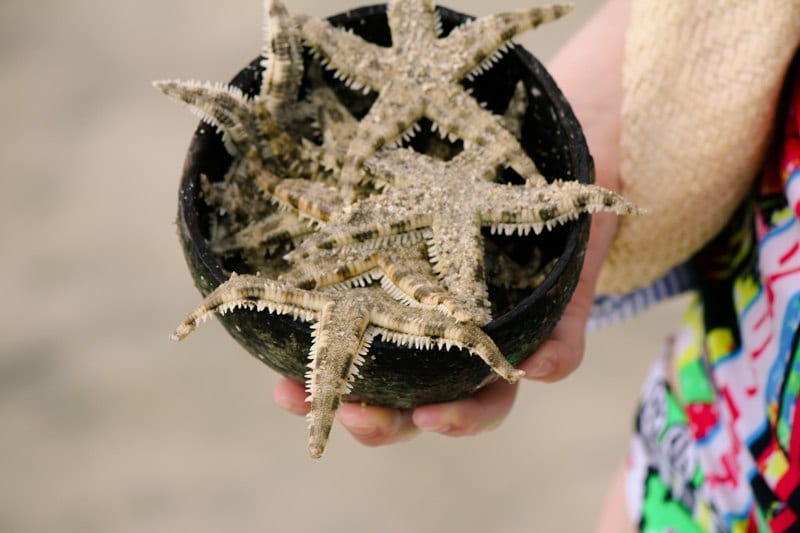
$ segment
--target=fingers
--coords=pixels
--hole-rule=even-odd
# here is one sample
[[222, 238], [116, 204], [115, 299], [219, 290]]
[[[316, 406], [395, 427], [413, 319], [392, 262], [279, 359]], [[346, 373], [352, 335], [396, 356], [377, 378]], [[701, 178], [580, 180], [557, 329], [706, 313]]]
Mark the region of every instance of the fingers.
[[586, 256], [576, 288], [564, 313], [551, 335], [537, 350], [533, 355], [519, 366], [525, 371], [527, 378], [545, 382], [554, 382], [563, 379], [572, 373], [581, 364], [585, 346], [585, 330], [594, 300], [594, 290], [601, 266], [617, 228], [617, 218], [606, 213], [598, 213], [593, 216]]
[[352, 403], [343, 403], [337, 413], [338, 420], [351, 434], [356, 440], [367, 446], [377, 446], [391, 444], [406, 441], [414, 437], [418, 432], [412, 420], [410, 411], [370, 406]]
[[[507, 415], [513, 405], [518, 385], [499, 380], [466, 399], [446, 403], [421, 406], [412, 411], [383, 408], [343, 402], [337, 413], [338, 421], [361, 443], [368, 446], [380, 446], [409, 440], [419, 433], [418, 429], [453, 436], [473, 435], [496, 428]], [[273, 393], [274, 399], [279, 406], [297, 415], [305, 415], [309, 409], [303, 385], [291, 379], [283, 378], [276, 386]]]
[[307, 394], [303, 384], [297, 381], [285, 377], [280, 379], [273, 390], [273, 398], [276, 404], [282, 408], [296, 415], [303, 416], [307, 414], [310, 410], [310, 404], [305, 401]]
[[469, 436], [493, 429], [499, 425], [509, 412], [513, 404], [518, 386], [499, 380], [485, 387], [470, 397], [465, 399], [451, 402], [421, 406], [413, 411], [412, 418], [415, 425], [421, 429], [450, 436]]
[[338, 411], [338, 419], [360, 443], [370, 446], [375, 446], [395, 443], [408, 440], [418, 434], [418, 429], [439, 433], [450, 436], [461, 436], [474, 435], [497, 427], [510, 411], [516, 395], [517, 385], [498, 380], [470, 397], [459, 401], [421, 406], [412, 411], [391, 409], [352, 404], [343, 404]]
[[534, 355], [521, 364], [520, 368], [526, 372], [526, 378], [549, 383], [558, 381], [565, 378], [578, 368], [583, 358], [585, 339], [584, 329], [586, 321], [565, 315], [552, 334], [550, 338], [541, 345]]
[[[347, 403], [342, 403], [337, 412], [337, 417], [340, 423], [361, 443], [368, 446], [375, 446], [395, 443], [407, 440], [413, 437], [417, 431], [411, 419], [411, 411], [406, 411]], [[282, 408], [296, 415], [305, 416], [310, 411], [310, 404], [305, 401], [307, 394], [303, 384], [288, 378], [282, 378], [276, 385], [273, 391], [274, 401]]]
[[521, 364], [520, 368], [526, 372], [525, 378], [547, 382], [554, 382], [563, 379], [573, 372], [581, 364], [585, 346], [585, 329], [593, 299], [594, 278], [590, 279], [582, 273], [575, 291], [561, 318], [548, 339], [544, 341], [533, 355]]

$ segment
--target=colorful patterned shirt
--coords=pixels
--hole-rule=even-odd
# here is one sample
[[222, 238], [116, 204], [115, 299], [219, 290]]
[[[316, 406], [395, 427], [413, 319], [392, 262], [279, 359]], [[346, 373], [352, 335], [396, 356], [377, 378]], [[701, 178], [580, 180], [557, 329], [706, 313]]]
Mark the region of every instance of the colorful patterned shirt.
[[779, 118], [778, 136], [752, 196], [741, 206], [725, 230], [688, 263], [689, 274], [682, 274], [696, 286], [697, 294], [686, 313], [682, 323], [646, 379], [636, 419], [636, 431], [628, 458], [627, 501], [632, 517], [643, 532], [743, 531], [800, 531], [800, 411], [796, 410], [800, 383], [800, 78], [795, 66], [791, 72]]

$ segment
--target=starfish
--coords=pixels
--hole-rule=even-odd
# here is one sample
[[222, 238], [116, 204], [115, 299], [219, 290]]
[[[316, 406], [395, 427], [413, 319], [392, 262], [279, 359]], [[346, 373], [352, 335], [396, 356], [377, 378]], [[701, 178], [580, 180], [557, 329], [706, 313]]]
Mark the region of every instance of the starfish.
[[285, 125], [288, 129], [292, 129], [293, 122], [302, 117], [298, 110], [298, 97], [304, 72], [300, 32], [298, 27], [281, 0], [265, 0], [264, 9], [264, 43], [262, 53], [262, 82], [259, 94], [268, 112], [277, 119], [278, 123]]
[[377, 45], [321, 20], [305, 16], [298, 17], [303, 37], [317, 53], [324, 56], [323, 64], [333, 69], [354, 88], [368, 88], [380, 94], [362, 120], [347, 151], [340, 178], [349, 197], [349, 189], [361, 181], [360, 172], [364, 164], [379, 148], [396, 139], [423, 117], [429, 118], [438, 129], [496, 152], [523, 177], [537, 182], [543, 180], [535, 165], [515, 138], [499, 124], [496, 118], [476, 101], [459, 82], [477, 71], [484, 71], [509, 45], [510, 39], [521, 32], [562, 16], [572, 8], [568, 5], [556, 5], [504, 13], [469, 22], [455, 29], [447, 37], [439, 38], [433, 0], [393, 0], [388, 4], [388, 20], [393, 44], [388, 48]]
[[153, 82], [155, 86], [168, 96], [189, 106], [190, 110], [222, 133], [222, 139], [226, 149], [235, 158], [242, 158], [255, 148], [260, 156], [266, 160], [273, 159], [279, 163], [294, 174], [310, 177], [317, 174], [320, 157], [310, 144], [290, 134], [269, 110], [270, 105], [275, 104], [261, 94], [251, 98], [244, 94], [242, 90], [233, 85], [207, 82], [169, 80]]
[[[281, 0], [264, 0], [264, 43], [261, 56], [262, 81], [257, 95], [250, 97], [236, 86], [220, 83], [188, 81], [158, 81], [153, 84], [168, 96], [185, 104], [204, 121], [220, 132], [225, 149], [233, 158], [230, 168], [221, 182], [213, 183], [201, 175], [201, 187], [207, 205], [216, 210], [218, 217], [210, 218], [210, 245], [216, 253], [225, 254], [241, 250], [251, 254], [256, 247], [264, 245], [269, 247], [311, 231], [307, 224], [291, 213], [279, 213], [263, 198], [288, 172], [283, 166], [290, 165], [293, 170], [315, 168], [314, 155], [295, 139], [308, 129], [309, 115], [306, 103], [297, 101], [304, 71], [300, 36], [295, 20], [290, 16]], [[271, 169], [270, 179], [253, 180], [247, 173], [247, 155], [257, 151]]]
[[264, 68], [259, 93], [252, 98], [246, 95], [238, 87], [222, 83], [170, 80], [155, 81], [153, 85], [171, 98], [187, 104], [194, 113], [221, 132], [226, 149], [233, 156], [244, 156], [251, 146], [258, 146], [277, 135], [280, 139], [284, 129], [294, 130], [299, 122], [305, 119], [302, 107], [298, 105], [298, 96], [304, 70], [298, 29], [294, 18], [289, 16], [281, 0], [264, 0], [264, 43], [261, 64]]
[[306, 259], [291, 266], [289, 270], [280, 275], [279, 280], [300, 288], [347, 287], [361, 287], [378, 280], [387, 294], [411, 307], [434, 309], [447, 313], [460, 322], [474, 321], [475, 312], [450, 294], [441, 284], [432, 270], [424, 243], [419, 242], [407, 247], [382, 247], [375, 249], [364, 247], [330, 250], [321, 250]]
[[456, 346], [482, 358], [496, 373], [510, 382], [515, 382], [525, 374], [511, 366], [491, 339], [475, 323], [459, 323], [448, 315], [434, 310], [417, 309], [411, 314], [405, 305], [393, 299], [379, 288], [371, 287], [338, 291], [303, 290], [257, 276], [233, 276], [209, 294], [201, 305], [178, 326], [171, 337], [177, 340], [183, 339], [215, 311], [221, 314], [240, 308], [281, 314], [312, 323], [312, 343], [307, 381], [308, 398], [311, 408], [309, 415], [309, 452], [312, 457], [320, 457], [325, 449], [336, 411], [344, 395], [348, 393], [374, 337], [379, 334], [386, 340], [401, 346], [425, 348]]
[[539, 233], [576, 218], [581, 214], [603, 210], [623, 214], [637, 214], [637, 209], [617, 194], [598, 187], [571, 181], [557, 181], [543, 186], [502, 184], [493, 182], [502, 164], [497, 155], [473, 144], [449, 161], [443, 161], [406, 149], [379, 151], [367, 163], [367, 169], [378, 180], [387, 184], [387, 191], [351, 204], [332, 218], [316, 233], [308, 237], [286, 258], [295, 263], [312, 255], [318, 249], [336, 249], [348, 246], [381, 247], [396, 239], [417, 240], [423, 234], [427, 236], [428, 253], [435, 272], [450, 294], [472, 311], [474, 320], [483, 325], [490, 320], [488, 295], [485, 278], [484, 247], [481, 227], [489, 227], [494, 233], [517, 234]]
[[222, 255], [237, 251], [253, 251], [260, 248], [265, 248], [269, 251], [274, 251], [278, 246], [290, 242], [311, 232], [309, 224], [291, 213], [279, 211], [265, 216], [246, 226], [233, 234], [221, 236], [211, 239], [210, 248], [216, 254]]
[[[267, 0], [265, 4], [265, 42], [261, 64], [263, 68], [262, 83], [258, 95], [250, 97], [234, 85], [206, 82], [158, 81], [153, 84], [167, 95], [185, 104], [204, 121], [220, 131], [224, 145], [234, 160], [221, 183], [211, 183], [205, 176], [201, 176], [201, 184], [206, 203], [228, 218], [227, 228], [223, 232], [215, 217], [211, 221], [211, 248], [217, 253], [223, 254], [241, 250], [251, 251], [260, 246], [271, 247], [311, 232], [313, 228], [293, 211], [286, 210], [275, 213], [261, 197], [262, 193], [279, 204], [282, 196], [274, 197], [273, 192], [289, 174], [318, 180], [328, 175], [320, 167], [337, 167], [336, 154], [345, 152], [342, 143], [353, 137], [356, 121], [338, 101], [332, 91], [323, 84], [319, 65], [310, 65], [309, 78], [316, 86], [311, 92], [308, 107], [316, 112], [316, 125], [323, 138], [322, 146], [318, 148], [304, 138], [288, 133], [297, 130], [310, 130], [299, 126], [301, 120], [308, 120], [311, 115], [297, 99], [303, 73], [303, 61], [299, 51], [300, 42], [298, 30], [280, 0]], [[252, 161], [256, 154], [259, 160], [257, 177], [253, 180]], [[291, 189], [289, 184], [280, 191]]]
[[[434, 307], [449, 313], [459, 321], [478, 320], [481, 324], [490, 321], [488, 302], [484, 297], [480, 303], [470, 304], [462, 302], [452, 296], [432, 274], [424, 246], [396, 247], [372, 243], [374, 246], [353, 248], [346, 250], [337, 249], [330, 253], [320, 252], [296, 262], [291, 271], [282, 275], [281, 279], [295, 286], [307, 288], [322, 287], [338, 283], [358, 284], [371, 279], [378, 279], [390, 295], [411, 305]], [[344, 207], [339, 190], [331, 185], [299, 179], [289, 179], [281, 182], [272, 190], [273, 198], [305, 217], [313, 220], [321, 226]], [[313, 99], [319, 112], [321, 124], [338, 124], [334, 131], [340, 135], [329, 135], [323, 143], [329, 149], [341, 148], [355, 127], [355, 121], [330, 90], [318, 90], [318, 98]], [[519, 82], [500, 121], [516, 136], [520, 135], [527, 99], [524, 83]], [[253, 159], [251, 163], [251, 174], [258, 175], [262, 173], [259, 160]], [[423, 236], [419, 233], [402, 234], [409, 245]], [[489, 167], [497, 167], [496, 158], [488, 157]]]
[[[452, 297], [436, 279], [430, 268], [425, 248], [418, 246], [391, 248], [378, 246], [357, 248], [348, 250], [318, 251], [310, 256], [301, 257], [289, 272], [284, 273], [280, 279], [296, 287], [309, 288], [323, 287], [344, 283], [350, 286], [361, 286], [374, 279], [380, 280], [381, 284], [390, 295], [410, 305], [420, 305], [444, 310], [461, 322], [473, 319], [474, 312]], [[286, 208], [287, 215], [295, 212], [321, 227], [344, 208], [339, 189], [325, 183], [299, 179], [286, 179], [271, 188], [272, 198]], [[251, 173], [257, 177], [265, 173], [258, 158], [250, 158]], [[404, 235], [406, 244], [420, 243], [421, 235]], [[310, 235], [310, 231], [300, 231], [290, 234], [292, 238]], [[274, 237], [287, 235], [286, 230], [277, 234], [269, 233]]]

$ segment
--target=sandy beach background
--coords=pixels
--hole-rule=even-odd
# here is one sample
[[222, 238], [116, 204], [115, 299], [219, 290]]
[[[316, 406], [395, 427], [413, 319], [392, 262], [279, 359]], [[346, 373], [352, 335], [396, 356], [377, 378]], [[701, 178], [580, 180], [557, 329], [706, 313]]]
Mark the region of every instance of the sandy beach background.
[[[633, 321], [591, 335], [585, 363], [575, 375], [555, 386], [524, 382], [515, 409], [501, 429], [465, 440], [426, 434], [409, 443], [386, 448], [364, 449], [337, 426], [325, 457], [317, 462], [307, 457], [305, 421], [279, 410], [270, 399], [276, 375], [243, 351], [214, 321], [180, 344], [167, 341], [168, 332], [200, 301], [183, 261], [174, 229], [178, 178], [196, 118], [149, 86], [152, 80], [168, 78], [226, 80], [260, 51], [261, 4], [258, 0], [101, 2], [96, 0], [45, 3], [7, 0], [0, 3], [0, 114], [2, 118], [0, 218], [0, 295], [0, 532], [302, 532], [587, 531], [595, 521], [607, 481], [625, 453], [635, 399], [643, 375], [682, 307], [682, 301], [662, 306]], [[545, 61], [600, 3], [578, 0], [574, 15], [526, 36], [519, 42]], [[468, 1], [445, 4], [476, 16], [525, 6], [520, 0]], [[290, 9], [325, 16], [357, 5], [354, 1], [288, 1]]]

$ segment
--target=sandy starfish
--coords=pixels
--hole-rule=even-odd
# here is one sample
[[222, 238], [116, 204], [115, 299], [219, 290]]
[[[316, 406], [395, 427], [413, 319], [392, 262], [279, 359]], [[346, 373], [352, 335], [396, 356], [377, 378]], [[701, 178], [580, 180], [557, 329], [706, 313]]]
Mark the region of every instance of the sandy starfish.
[[[306, 288], [322, 287], [337, 283], [357, 284], [365, 280], [378, 279], [390, 295], [411, 305], [420, 305], [437, 308], [449, 313], [460, 321], [476, 320], [480, 323], [486, 323], [491, 319], [487, 300], [482, 297], [480, 302], [465, 303], [452, 296], [433, 275], [429, 264], [421, 264], [428, 261], [424, 245], [406, 247], [386, 246], [373, 242], [371, 246], [336, 250], [331, 253], [316, 251], [313, 256], [297, 261], [291, 271], [281, 278], [293, 285]], [[338, 189], [330, 185], [302, 180], [284, 180], [273, 189], [274, 198], [314, 221], [324, 223], [344, 208]], [[355, 128], [355, 121], [330, 90], [320, 91], [314, 105], [319, 109], [320, 123], [329, 122], [337, 124], [335, 131], [339, 140], [326, 139], [324, 143], [330, 149], [340, 148]], [[520, 135], [527, 99], [525, 86], [519, 82], [510, 100], [505, 113], [501, 118], [502, 124], [516, 136]], [[493, 178], [499, 164], [496, 157], [489, 157], [487, 178]], [[407, 245], [424, 238], [421, 232], [403, 235]], [[258, 161], [253, 161], [252, 173], [258, 174]]]
[[378, 180], [389, 185], [387, 191], [350, 205], [327, 222], [319, 232], [309, 236], [287, 258], [294, 262], [314, 254], [314, 249], [334, 249], [349, 246], [384, 247], [395, 239], [415, 240], [425, 232], [430, 260], [440, 280], [452, 296], [472, 310], [473, 319], [484, 325], [490, 320], [488, 295], [485, 278], [482, 227], [488, 227], [494, 232], [509, 234], [539, 233], [576, 218], [581, 214], [602, 210], [623, 214], [635, 214], [636, 208], [614, 193], [592, 185], [558, 181], [543, 186], [502, 184], [493, 182], [502, 166], [499, 156], [473, 144], [449, 161], [443, 161], [406, 149], [380, 151], [367, 162], [368, 171]]
[[275, 103], [261, 95], [250, 97], [237, 87], [227, 84], [204, 82], [171, 80], [154, 82], [154, 86], [170, 97], [189, 106], [190, 110], [222, 133], [222, 139], [228, 153], [235, 157], [242, 158], [255, 148], [260, 156], [266, 160], [271, 158], [278, 162], [295, 175], [314, 176], [318, 172], [320, 156], [309, 143], [304, 143], [301, 137], [291, 134], [268, 109]]
[[480, 357], [499, 375], [510, 382], [519, 380], [525, 373], [511, 366], [491, 339], [475, 324], [458, 322], [444, 313], [418, 308], [411, 314], [409, 308], [375, 287], [342, 291], [308, 291], [256, 276], [234, 276], [208, 295], [202, 304], [181, 323], [172, 335], [175, 340], [183, 339], [209, 316], [216, 312], [223, 314], [239, 307], [287, 315], [311, 323], [313, 339], [307, 381], [311, 410], [309, 414], [309, 451], [312, 457], [320, 457], [324, 451], [337, 409], [343, 396], [348, 393], [373, 339], [377, 335], [400, 346], [412, 346], [416, 348], [451, 347], [463, 348]]
[[572, 8], [567, 5], [555, 5], [494, 15], [467, 23], [453, 30], [447, 37], [439, 38], [434, 3], [430, 0], [393, 0], [388, 7], [388, 19], [393, 45], [387, 48], [366, 41], [352, 33], [315, 18], [299, 17], [303, 38], [319, 53], [324, 56], [324, 63], [332, 68], [354, 88], [366, 87], [380, 94], [360, 124], [354, 139], [348, 148], [341, 176], [342, 183], [349, 188], [360, 182], [362, 165], [380, 148], [398, 138], [423, 116], [429, 118], [440, 129], [456, 137], [478, 144], [496, 152], [523, 177], [530, 180], [541, 180], [541, 174], [515, 138], [498, 123], [497, 119], [471, 96], [459, 82], [476, 71], [481, 71], [506, 49], [511, 39], [519, 33], [566, 14]]
[[[295, 287], [315, 288], [344, 283], [353, 286], [362, 285], [373, 280], [379, 280], [386, 291], [395, 298], [411, 305], [419, 305], [436, 308], [449, 313], [460, 321], [472, 320], [474, 313], [450, 295], [446, 289], [439, 283], [430, 268], [428, 256], [422, 243], [423, 234], [404, 234], [404, 244], [410, 247], [381, 247], [379, 243], [372, 243], [372, 246], [330, 251], [315, 251], [312, 256], [301, 256], [291, 270], [281, 276], [281, 280]], [[294, 212], [311, 221], [317, 226], [321, 227], [344, 208], [339, 189], [325, 183], [299, 179], [286, 179], [271, 188], [272, 198], [288, 209], [287, 214]], [[255, 176], [261, 173], [259, 160], [251, 160], [251, 171]], [[310, 235], [311, 231], [292, 233], [293, 238]], [[278, 236], [286, 235], [285, 231]]]
[[290, 242], [311, 232], [312, 230], [308, 223], [302, 220], [294, 214], [281, 211], [277, 211], [261, 218], [232, 234], [212, 238], [209, 244], [212, 251], [216, 254], [222, 255], [242, 250], [247, 251], [262, 249], [272, 252], [279, 246]]
[[301, 41], [298, 27], [281, 0], [264, 0], [264, 42], [262, 52], [262, 82], [259, 95], [269, 113], [288, 129], [293, 129], [294, 121], [302, 117], [302, 113], [298, 113], [298, 97], [304, 72]]
[[[254, 203], [266, 205], [256, 191], [266, 193], [267, 197], [280, 202], [284, 194], [291, 194], [291, 183], [284, 186], [275, 197], [275, 189], [290, 175], [322, 179], [328, 175], [321, 167], [336, 167], [355, 128], [356, 121], [339, 102], [329, 88], [320, 85], [312, 91], [309, 104], [316, 114], [315, 122], [323, 140], [320, 148], [302, 138], [296, 139], [286, 132], [293, 128], [288, 119], [311, 118], [306, 111], [298, 112], [297, 95], [303, 72], [302, 60], [296, 49], [299, 43], [297, 31], [280, 1], [266, 2], [264, 69], [260, 95], [250, 98], [234, 85], [173, 81], [155, 82], [155, 86], [171, 97], [187, 105], [206, 122], [220, 131], [227, 151], [235, 158], [222, 183], [202, 183], [206, 202], [218, 209], [221, 215], [243, 212], [251, 218], [242, 226], [234, 223], [233, 232], [212, 232], [211, 246], [216, 253], [226, 253], [271, 245], [299, 237], [311, 231], [312, 227], [293, 211], [268, 212], [252, 207]], [[310, 75], [319, 85], [321, 78], [319, 68], [312, 66]], [[328, 199], [339, 196], [338, 192], [333, 195], [327, 194]]]
[[289, 16], [281, 0], [264, 0], [264, 43], [262, 55], [263, 77], [259, 93], [252, 98], [246, 95], [237, 87], [222, 83], [170, 80], [156, 81], [154, 86], [172, 98], [186, 104], [204, 121], [218, 129], [222, 134], [225, 147], [231, 155], [243, 156], [251, 146], [258, 146], [275, 135], [279, 135], [285, 130], [294, 130], [298, 122], [305, 120], [304, 111], [298, 104], [298, 96], [303, 74], [303, 63], [298, 29], [294, 18]]
[[409, 246], [391, 246], [374, 249], [366, 247], [317, 251], [311, 256], [295, 264], [286, 272], [282, 274], [279, 279], [293, 286], [309, 289], [334, 286], [355, 287], [363, 286], [378, 280], [387, 294], [409, 306], [440, 310], [452, 316], [459, 322], [474, 321], [474, 311], [449, 293], [437, 278], [430, 265], [426, 248], [422, 241]]

